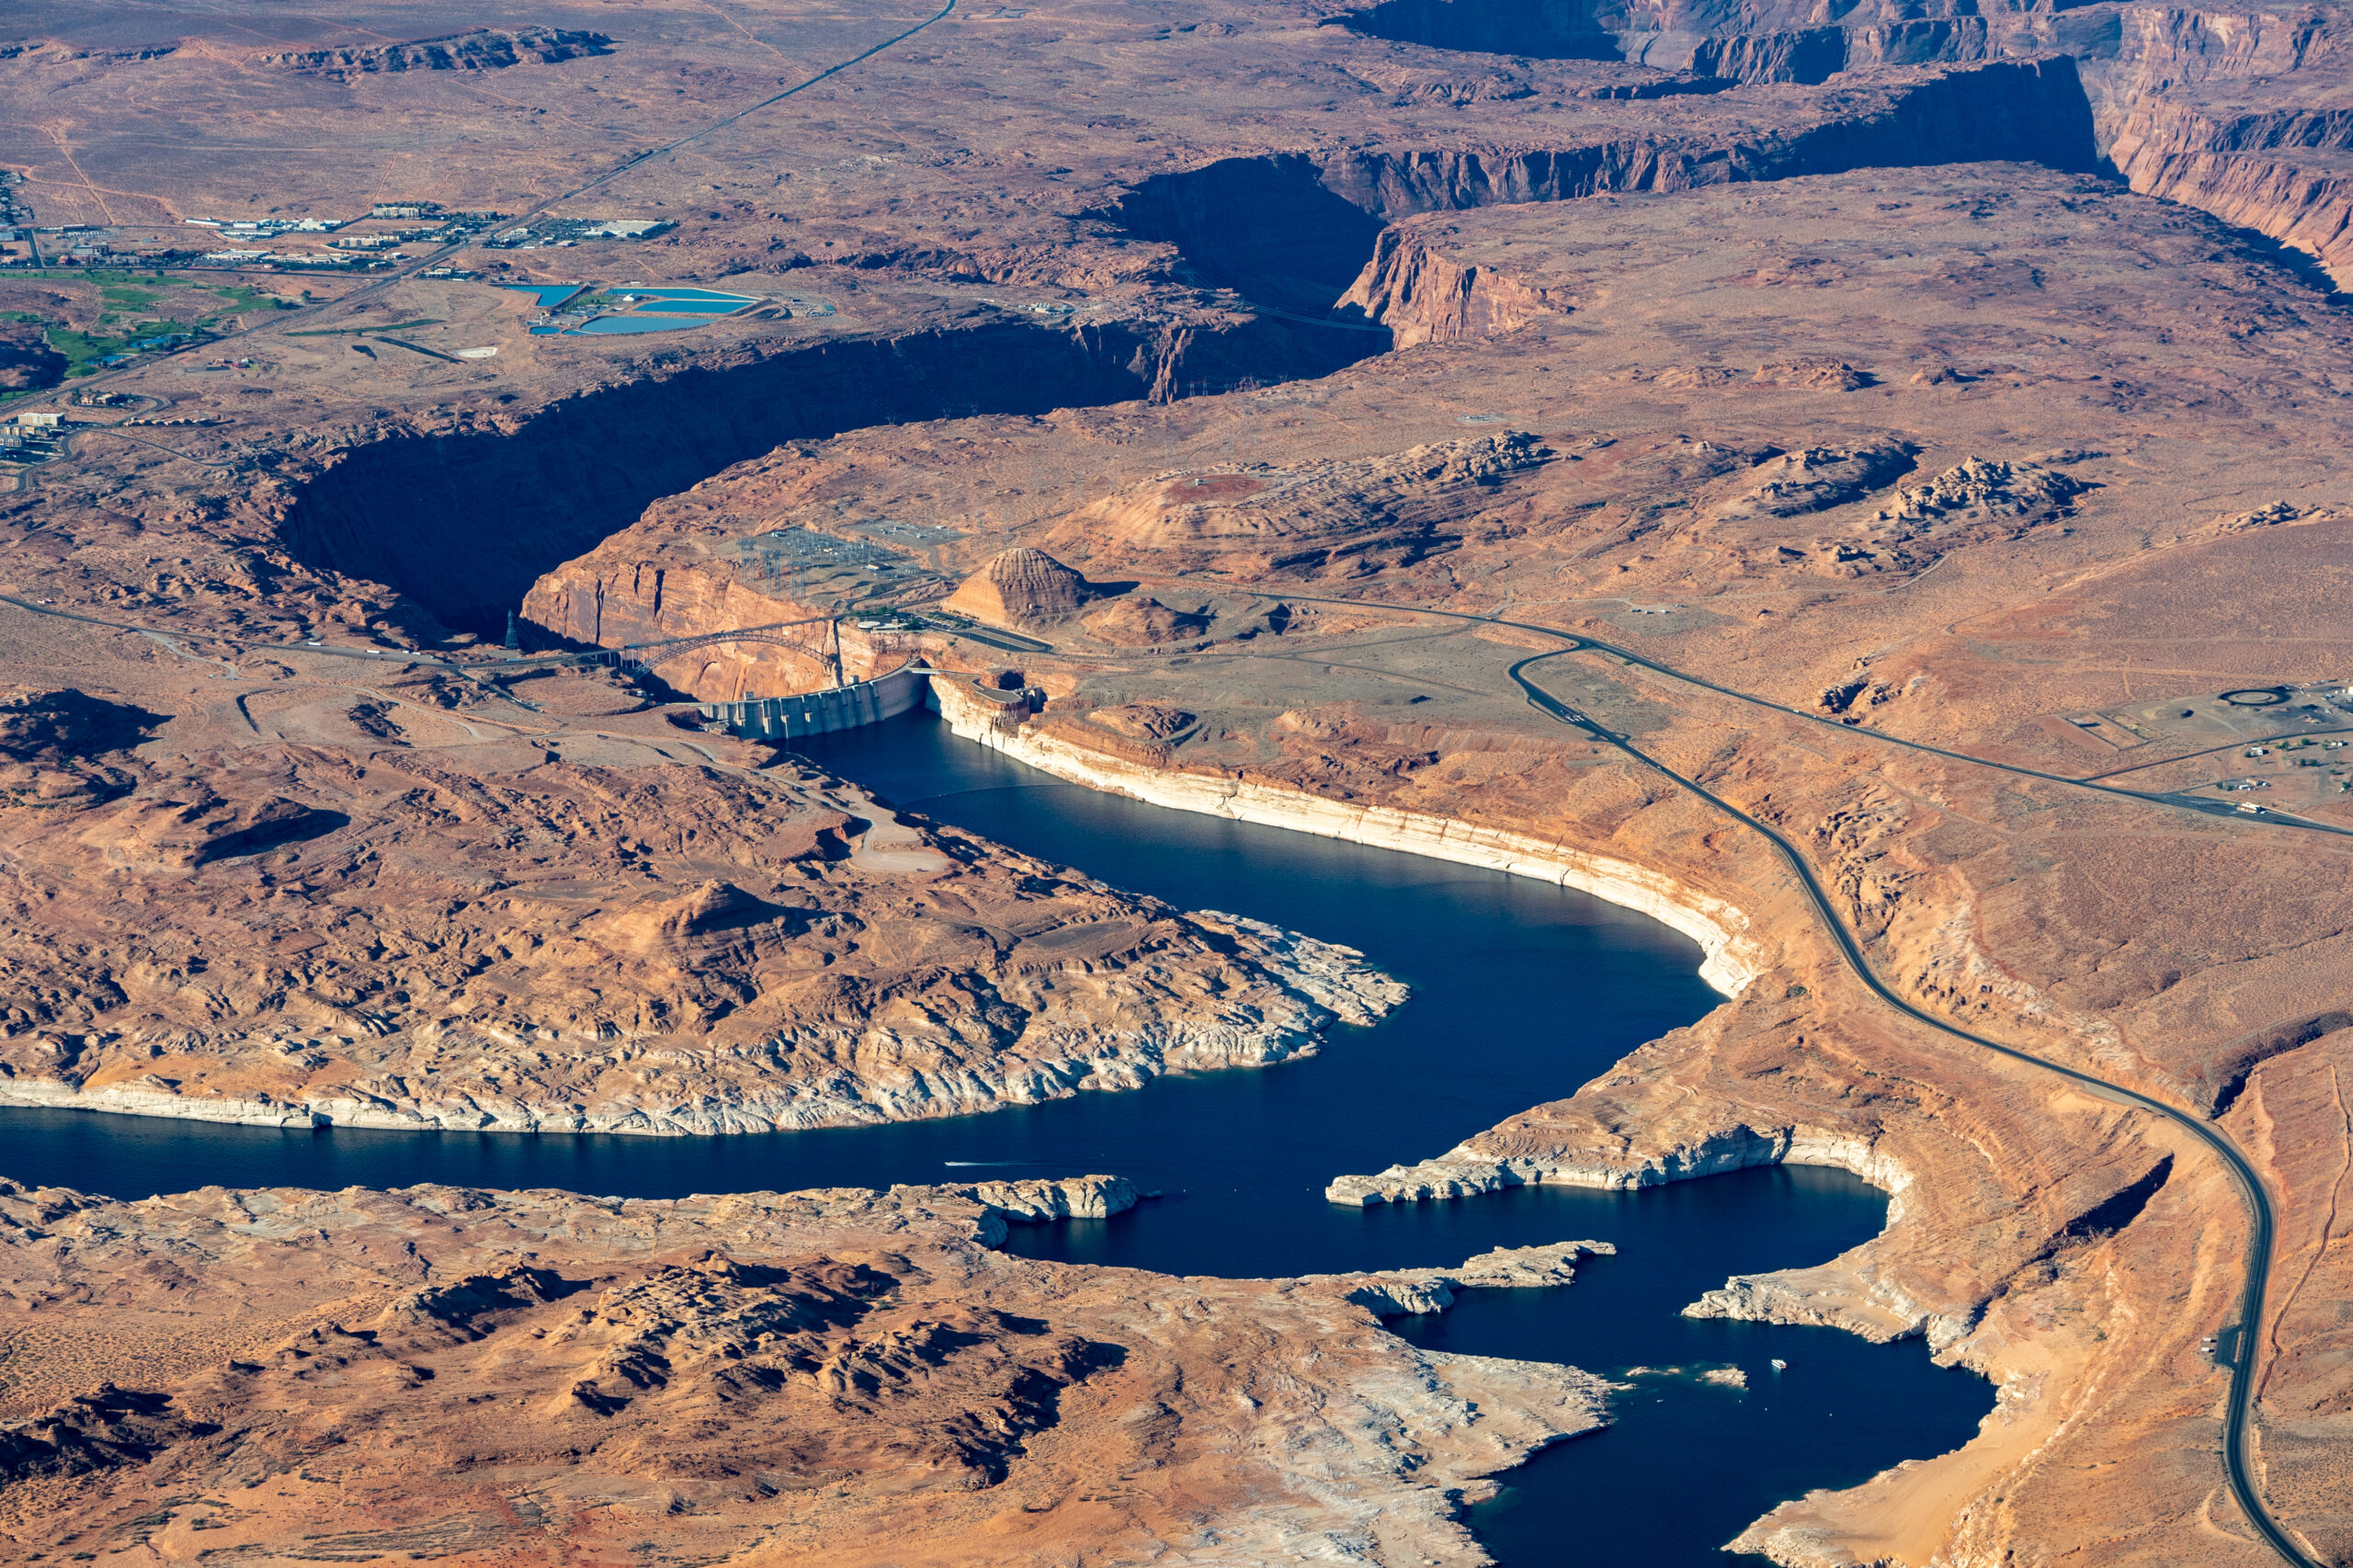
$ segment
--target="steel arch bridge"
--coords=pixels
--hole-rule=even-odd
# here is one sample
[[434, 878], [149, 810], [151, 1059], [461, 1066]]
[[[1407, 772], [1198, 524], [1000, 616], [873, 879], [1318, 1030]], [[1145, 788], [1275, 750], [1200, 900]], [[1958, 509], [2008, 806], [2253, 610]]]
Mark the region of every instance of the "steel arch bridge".
[[[786, 627], [716, 632], [659, 644], [632, 646], [617, 651], [621, 662], [651, 668], [724, 645], [749, 643], [780, 647], [839, 673], [841, 663], [838, 634], [815, 633], [795, 637]], [[822, 626], [832, 631], [836, 623], [830, 621], [794, 624]]]

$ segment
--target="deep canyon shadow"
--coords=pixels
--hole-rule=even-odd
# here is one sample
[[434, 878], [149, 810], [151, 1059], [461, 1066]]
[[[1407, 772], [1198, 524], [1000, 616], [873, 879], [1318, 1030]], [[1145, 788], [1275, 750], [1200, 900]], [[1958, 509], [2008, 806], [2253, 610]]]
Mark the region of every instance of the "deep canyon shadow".
[[2071, 17], [2069, 0], [2027, 18], [2017, 12], [1989, 16], [1953, 6], [1950, 14], [1846, 24], [1839, 19], [1856, 9], [1850, 0], [1824, 8], [1789, 8], [1773, 26], [1768, 8], [1717, 0], [1646, 5], [1620, 0], [1383, 0], [1346, 15], [1341, 24], [1362, 35], [1447, 51], [1533, 59], [1625, 62], [1723, 84], [1822, 84], [1847, 70], [1982, 62], [2009, 53], [2065, 52], [2093, 58], [2113, 55], [2120, 38], [2115, 13]]
[[2029, 163], [2073, 172], [2091, 172], [2098, 162], [2089, 104], [2071, 59], [1993, 62], [1907, 84], [1880, 111], [1839, 118], [1785, 137], [1605, 137], [1552, 146], [1335, 153], [1319, 161], [1297, 153], [1226, 159], [1198, 169], [1147, 178], [1102, 215], [1136, 237], [1170, 243], [1199, 280], [1286, 308], [1329, 311], [1370, 261], [1381, 229], [1406, 216], [1500, 204], [1569, 200], [1607, 193], [1675, 190], [1884, 167], [1983, 162]]
[[1095, 217], [1132, 237], [1169, 243], [1193, 279], [1279, 312], [1217, 329], [1136, 321], [1058, 328], [1003, 318], [889, 337], [850, 337], [664, 369], [557, 402], [509, 432], [473, 429], [396, 434], [342, 454], [301, 483], [279, 535], [302, 563], [388, 584], [451, 628], [495, 636], [536, 578], [633, 523], [648, 505], [793, 439], [818, 439], [862, 427], [980, 415], [1029, 415], [1140, 399], [1161, 401], [1324, 375], [1390, 348], [1387, 332], [1333, 313], [1388, 223], [1413, 213], [1907, 165], [2007, 160], [2087, 170], [2095, 160], [2090, 112], [2071, 60], [1996, 62], [1910, 85], [1883, 109], [1758, 142], [1610, 138], [1549, 148], [1290, 154], [1222, 160], [1197, 170], [1148, 178]]
[[650, 504], [793, 439], [821, 439], [855, 428], [983, 415], [1038, 415], [1063, 408], [1215, 392], [1249, 383], [1318, 376], [1387, 347], [1387, 335], [1336, 332], [1279, 319], [1246, 321], [1217, 332], [1135, 321], [1061, 329], [1003, 319], [892, 337], [851, 337], [745, 356], [733, 363], [676, 367], [556, 402], [509, 433], [476, 430], [398, 434], [347, 452], [304, 483], [279, 532], [287, 550], [304, 564], [389, 584], [452, 628], [495, 637], [536, 578], [633, 523]]

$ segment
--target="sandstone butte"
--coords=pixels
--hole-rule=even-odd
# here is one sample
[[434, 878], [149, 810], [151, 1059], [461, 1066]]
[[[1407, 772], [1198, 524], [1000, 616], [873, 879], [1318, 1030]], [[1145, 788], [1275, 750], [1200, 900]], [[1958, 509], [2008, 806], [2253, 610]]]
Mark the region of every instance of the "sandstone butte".
[[[1395, 0], [1369, 8], [1101, 2], [1057, 8], [611, 6], [505, 22], [396, 3], [358, 20], [36, 6], [0, 51], [0, 167], [40, 254], [313, 248], [182, 222], [349, 218], [380, 201], [507, 215], [371, 272], [0, 270], [0, 381], [74, 425], [0, 499], [6, 894], [0, 1095], [147, 1115], [700, 1133], [959, 1111], [1290, 1055], [1396, 991], [1314, 937], [1169, 909], [881, 806], [789, 754], [706, 733], [693, 707], [930, 663], [942, 715], [970, 739], [1099, 789], [1560, 880], [1649, 912], [1699, 939], [1723, 1004], [1562, 1100], [1381, 1171], [1331, 1172], [1335, 1202], [1464, 1201], [1518, 1181], [1641, 1185], [1779, 1160], [1843, 1165], [1893, 1195], [1884, 1233], [1819, 1266], [1732, 1280], [1690, 1310], [1925, 1339], [2001, 1392], [1967, 1446], [1760, 1518], [1739, 1542], [1782, 1563], [2276, 1562], [2224, 1480], [2230, 1374], [2202, 1346], [2239, 1312], [2251, 1213], [2192, 1122], [2243, 1150], [2275, 1216], [2248, 1393], [2253, 1491], [2307, 1562], [2353, 1555], [2347, 1325], [2347, 793], [2349, 539], [2344, 22], [2336, 8], [1581, 7]], [[0, 1164], [0, 1540], [13, 1559], [578, 1561], [578, 1549], [749, 1562], [1267, 1561], [1313, 1533], [1381, 1563], [1483, 1562], [1458, 1505], [1532, 1448], [1599, 1422], [1608, 1392], [1574, 1369], [1426, 1357], [1375, 1323], [1466, 1285], [1558, 1281], [1561, 1256], [1392, 1280], [1211, 1281], [1031, 1262], [991, 1250], [1006, 1219], [1110, 1208], [1117, 1184], [737, 1195], [657, 1202], [449, 1189], [93, 1196]], [[753, 307], [667, 334], [536, 334], [520, 282], [735, 290]], [[1768, 840], [1691, 787], [1785, 838], [1881, 984], [1919, 1012], [2150, 1097], [2186, 1121], [2121, 1104], [1889, 1007]], [[681, 641], [640, 680], [496, 656], [510, 610], [539, 648]], [[485, 249], [506, 227], [625, 218], [668, 225], [648, 240]]]
[[1052, 557], [1034, 548], [1019, 547], [994, 556], [942, 602], [943, 609], [966, 614], [992, 626], [1046, 625], [1073, 616], [1093, 593], [1084, 578]]

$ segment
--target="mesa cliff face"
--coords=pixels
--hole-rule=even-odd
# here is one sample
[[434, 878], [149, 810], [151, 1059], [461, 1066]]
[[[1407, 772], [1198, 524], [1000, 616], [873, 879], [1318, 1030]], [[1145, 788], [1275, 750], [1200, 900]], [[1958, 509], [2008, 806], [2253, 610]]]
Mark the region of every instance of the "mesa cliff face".
[[2108, 158], [2134, 190], [2199, 208], [2315, 257], [2341, 287], [2353, 274], [2345, 235], [2353, 216], [2353, 190], [2340, 166], [2348, 134], [2341, 85], [2345, 19], [2334, 6], [2308, 7], [2297, 13], [2127, 6], [2115, 12], [2116, 34], [2086, 75]]
[[1411, 231], [1392, 226], [1381, 233], [1364, 271], [1339, 301], [1390, 327], [1399, 347], [1513, 331], [1543, 316], [1568, 312], [1575, 302], [1509, 273], [1483, 275], [1478, 267], [1459, 265], [1414, 240]]
[[2353, 179], [2341, 169], [2342, 154], [2353, 142], [2353, 117], [2341, 110], [2283, 109], [2234, 114], [2154, 99], [2135, 106], [2125, 118], [2110, 154], [2134, 190], [2204, 210], [2314, 257], [2341, 286], [2353, 277]]

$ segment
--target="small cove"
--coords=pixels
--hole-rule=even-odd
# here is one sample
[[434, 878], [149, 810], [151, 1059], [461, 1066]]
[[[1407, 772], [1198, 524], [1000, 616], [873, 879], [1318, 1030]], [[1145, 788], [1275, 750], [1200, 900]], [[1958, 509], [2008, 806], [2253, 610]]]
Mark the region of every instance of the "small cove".
[[1336, 1029], [1320, 1056], [1267, 1069], [1169, 1077], [1136, 1093], [1103, 1094], [956, 1120], [717, 1140], [257, 1130], [52, 1111], [6, 1111], [0, 1175], [133, 1197], [205, 1184], [391, 1187], [429, 1181], [639, 1195], [1116, 1172], [1165, 1195], [1116, 1220], [1016, 1229], [1009, 1248], [1029, 1256], [1198, 1275], [1265, 1276], [1456, 1263], [1486, 1248], [1590, 1237], [1617, 1244], [1620, 1256], [1589, 1261], [1568, 1290], [1471, 1292], [1450, 1313], [1393, 1325], [1431, 1348], [1570, 1362], [1614, 1377], [1634, 1367], [1742, 1368], [1746, 1391], [1700, 1383], [1694, 1375], [1632, 1375], [1606, 1432], [1562, 1445], [1515, 1473], [1471, 1521], [1506, 1568], [1587, 1562], [1680, 1565], [1724, 1562], [1720, 1545], [1773, 1502], [1959, 1446], [1993, 1402], [1985, 1382], [1932, 1366], [1919, 1342], [1876, 1347], [1836, 1331], [1684, 1320], [1677, 1310], [1730, 1273], [1821, 1262], [1878, 1231], [1886, 1199], [1843, 1171], [1771, 1168], [1624, 1195], [1551, 1187], [1447, 1203], [1348, 1210], [1321, 1199], [1330, 1177], [1427, 1156], [1519, 1109], [1568, 1094], [1642, 1041], [1699, 1017], [1717, 999], [1696, 977], [1697, 946], [1652, 922], [1584, 895], [1523, 879], [1148, 806], [1067, 786], [964, 742], [921, 714], [807, 745], [818, 760], [897, 804], [1187, 908], [1221, 908], [1350, 944], [1414, 987], [1414, 999], [1374, 1029]]

